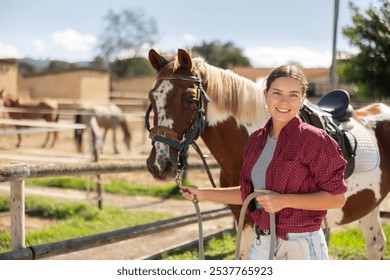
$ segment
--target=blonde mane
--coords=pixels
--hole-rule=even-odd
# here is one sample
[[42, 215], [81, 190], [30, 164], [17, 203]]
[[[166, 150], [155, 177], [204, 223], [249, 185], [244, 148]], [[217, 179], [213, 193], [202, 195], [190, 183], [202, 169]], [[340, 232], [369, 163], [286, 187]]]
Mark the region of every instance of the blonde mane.
[[[263, 94], [262, 87], [254, 82], [231, 71], [216, 67], [209, 64], [201, 57], [192, 58], [192, 61], [194, 68], [199, 69], [202, 74], [204, 84], [207, 84], [207, 93], [210, 97], [214, 106], [221, 111], [227, 112], [233, 116], [238, 121], [245, 124], [250, 124], [257, 121], [266, 119], [265, 99]], [[178, 60], [174, 58], [168, 65], [158, 73], [158, 77], [171, 76], [179, 66]]]

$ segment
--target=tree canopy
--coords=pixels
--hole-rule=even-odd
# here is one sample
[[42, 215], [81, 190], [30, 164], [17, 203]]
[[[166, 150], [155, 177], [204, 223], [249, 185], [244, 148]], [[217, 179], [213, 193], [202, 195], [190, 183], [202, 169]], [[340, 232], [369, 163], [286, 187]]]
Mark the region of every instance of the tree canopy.
[[152, 18], [148, 18], [142, 10], [128, 10], [126, 9], [118, 13], [116, 13], [110, 10], [104, 19], [105, 27], [99, 38], [99, 47], [101, 56], [107, 59], [107, 61], [113, 61], [122, 58], [132, 58], [138, 56], [143, 47], [149, 47], [153, 44], [158, 32], [155, 20]]
[[202, 45], [192, 47], [192, 53], [197, 54], [201, 56], [209, 63], [215, 66], [220, 67], [226, 69], [235, 66], [251, 66], [249, 59], [242, 54], [242, 50], [236, 47], [233, 42], [222, 43], [218, 41], [208, 42], [203, 42]]
[[380, 0], [379, 8], [371, 6], [367, 11], [362, 11], [351, 2], [349, 4], [354, 13], [352, 26], [343, 27], [343, 33], [349, 40], [351, 45], [356, 46], [360, 52], [346, 59], [341, 60], [339, 64], [339, 73], [340, 81], [355, 84], [359, 90], [357, 92], [359, 97], [367, 98], [390, 97], [390, 6], [388, 0]]

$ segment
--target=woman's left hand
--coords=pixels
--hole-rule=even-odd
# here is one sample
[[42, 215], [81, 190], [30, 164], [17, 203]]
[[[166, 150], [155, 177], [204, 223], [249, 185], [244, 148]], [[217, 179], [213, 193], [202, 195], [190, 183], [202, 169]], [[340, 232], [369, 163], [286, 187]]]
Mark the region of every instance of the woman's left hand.
[[257, 196], [256, 199], [260, 204], [266, 212], [273, 213], [275, 213], [285, 208], [283, 197], [283, 195], [279, 193], [273, 191], [267, 190], [257, 190], [257, 191], [262, 193], [263, 194]]

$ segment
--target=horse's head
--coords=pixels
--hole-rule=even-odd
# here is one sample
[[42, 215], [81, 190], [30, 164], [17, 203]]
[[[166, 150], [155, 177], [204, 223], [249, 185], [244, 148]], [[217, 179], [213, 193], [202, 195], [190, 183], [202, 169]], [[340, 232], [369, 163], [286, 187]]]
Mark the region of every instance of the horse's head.
[[12, 107], [18, 105], [19, 103], [19, 97], [11, 95], [11, 94], [3, 89], [0, 93], [0, 97], [2, 102], [2, 106], [8, 107]]
[[[174, 179], [177, 174], [178, 168], [183, 168], [186, 164], [188, 146], [197, 138], [202, 131], [205, 119], [205, 101], [209, 99], [203, 88], [202, 80], [203, 70], [192, 60], [190, 55], [187, 51], [180, 49], [178, 51], [177, 59], [168, 62], [164, 57], [158, 54], [154, 49], [149, 50], [149, 58], [150, 62], [157, 72], [157, 81], [154, 87], [149, 93], [150, 105], [146, 118], [146, 126], [150, 131], [153, 147], [147, 160], [147, 166], [149, 171], [156, 179], [168, 181]], [[149, 128], [149, 112], [153, 110], [153, 128]]]

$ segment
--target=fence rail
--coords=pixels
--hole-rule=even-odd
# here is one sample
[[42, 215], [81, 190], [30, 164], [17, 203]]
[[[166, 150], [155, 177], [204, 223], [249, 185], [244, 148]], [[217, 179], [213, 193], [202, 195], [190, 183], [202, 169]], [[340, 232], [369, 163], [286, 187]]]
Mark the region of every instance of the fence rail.
[[[198, 222], [196, 214], [191, 214], [183, 216], [132, 227], [97, 234], [88, 236], [44, 244], [31, 246], [26, 248], [18, 248], [13, 251], [0, 254], [0, 260], [14, 260], [19, 259], [27, 260], [47, 258], [53, 256], [72, 252], [91, 248], [142, 236], [191, 224]], [[217, 219], [222, 217], [231, 216], [231, 213], [227, 206], [219, 209], [207, 211], [202, 213], [202, 221]]]
[[25, 248], [25, 179], [29, 178], [50, 177], [81, 174], [106, 174], [111, 173], [126, 172], [145, 169], [145, 165], [133, 165], [128, 163], [118, 162], [92, 162], [94, 163], [78, 164], [24, 164], [25, 163], [12, 164], [0, 166], [0, 182], [4, 182], [9, 181], [11, 190], [10, 192], [11, 224], [11, 249], [14, 250]]
[[[5, 259], [9, 258], [16, 259], [33, 259], [38, 257], [42, 258], [50, 255], [73, 251], [83, 249], [83, 245], [77, 239], [60, 242], [50, 245], [46, 244], [32, 247], [26, 250], [25, 241], [25, 179], [31, 178], [50, 177], [73, 175], [84, 175], [105, 174], [145, 170], [145, 164], [133, 164], [126, 162], [121, 162], [111, 161], [109, 162], [94, 162], [81, 164], [65, 163], [58, 164], [54, 163], [44, 164], [32, 164], [18, 163], [14, 164], [0, 165], [0, 182], [10, 182], [11, 226], [11, 252], [4, 254], [0, 254], [0, 259]], [[123, 234], [127, 237], [131, 235], [125, 230], [114, 232], [112, 236], [109, 234], [102, 234], [95, 236], [91, 236], [87, 246], [95, 246], [110, 242], [124, 238]], [[202, 163], [191, 164], [191, 168], [204, 168]], [[217, 167], [217, 164], [211, 164], [210, 167]], [[81, 240], [85, 242], [87, 237]]]

